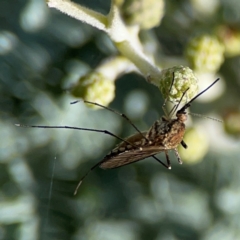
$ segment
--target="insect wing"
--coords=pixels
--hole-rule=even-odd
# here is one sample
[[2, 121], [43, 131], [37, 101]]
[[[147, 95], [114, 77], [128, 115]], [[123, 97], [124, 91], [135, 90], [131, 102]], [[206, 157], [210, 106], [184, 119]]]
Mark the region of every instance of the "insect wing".
[[154, 155], [162, 151], [161, 147], [157, 146], [145, 146], [147, 147], [142, 147], [142, 150], [138, 149], [131, 150], [120, 153], [115, 155], [111, 154], [107, 155], [102, 161], [99, 165], [100, 168], [105, 169], [110, 169], [117, 168], [123, 166], [142, 160], [146, 158]]

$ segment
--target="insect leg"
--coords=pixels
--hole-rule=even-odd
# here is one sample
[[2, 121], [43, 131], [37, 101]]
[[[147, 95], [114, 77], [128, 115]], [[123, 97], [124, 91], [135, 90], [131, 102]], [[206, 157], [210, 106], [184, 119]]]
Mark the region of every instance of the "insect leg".
[[170, 170], [171, 168], [171, 163], [169, 158], [168, 151], [165, 151], [166, 161], [167, 159], [167, 165]]
[[96, 164], [87, 171], [85, 175], [81, 178], [76, 188], [75, 187], [74, 195], [76, 195], [78, 191], [78, 190], [81, 185], [83, 181], [92, 170], [93, 170], [101, 164], [101, 162], [99, 162]]
[[178, 150], [175, 148], [174, 151], [180, 165], [181, 164], [183, 163], [179, 154]]
[[177, 104], [175, 104], [169, 112], [168, 114], [166, 108], [167, 107], [165, 107], [170, 95], [170, 93], [172, 89], [174, 82], [175, 75], [173, 71], [173, 78], [169, 89], [169, 93], [166, 99], [165, 100], [163, 105], [162, 108], [164, 112], [168, 119], [171, 119], [174, 114], [177, 110], [183, 98], [189, 89], [189, 88], [186, 90], [184, 92], [181, 97], [181, 98]]
[[152, 157], [166, 168], [171, 169], [171, 166], [168, 166], [155, 156], [153, 155]]
[[182, 139], [181, 144], [186, 150], [188, 147], [187, 145]]
[[[141, 134], [143, 138], [149, 142], [149, 141], [142, 133], [132, 122], [124, 113], [121, 113], [108, 107], [102, 105], [95, 102], [91, 102], [86, 100], [83, 100], [84, 103], [86, 103], [94, 105], [101, 107], [118, 115], [125, 119], [135, 130]], [[73, 104], [80, 102], [81, 101], [75, 101], [73, 102], [70, 103]]]
[[166, 117], [168, 116], [169, 118], [169, 114], [167, 112], [166, 107], [165, 107], [167, 102], [169, 98], [169, 96], [173, 86], [174, 80], [175, 75], [173, 71], [173, 77], [169, 90], [168, 96], [165, 98], [162, 108]]
[[139, 147], [128, 141], [106, 130], [91, 129], [87, 128], [83, 128], [67, 126], [49, 126], [33, 125], [28, 125], [16, 124], [14, 125], [18, 127], [29, 128], [40, 128], [57, 129], [70, 129], [74, 130], [89, 131], [103, 133], [114, 137], [126, 143], [131, 145], [135, 148], [139, 148]]

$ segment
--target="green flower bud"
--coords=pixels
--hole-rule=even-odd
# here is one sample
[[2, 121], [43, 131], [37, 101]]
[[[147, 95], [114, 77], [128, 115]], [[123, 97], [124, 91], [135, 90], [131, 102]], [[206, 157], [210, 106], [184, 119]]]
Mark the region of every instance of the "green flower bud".
[[[192, 70], [190, 68], [186, 67], [179, 65], [181, 66], [176, 66], [172, 68], [166, 69], [161, 72], [162, 76], [160, 80], [159, 87], [160, 90], [165, 100], [167, 97], [170, 101], [175, 102], [179, 102], [184, 92], [188, 89], [189, 89], [185, 95], [182, 100], [183, 103], [185, 103], [192, 99], [198, 92], [198, 81]], [[173, 86], [172, 84], [173, 81]]]
[[[78, 82], [71, 90], [71, 94], [76, 97], [86, 100], [98, 103], [105, 106], [109, 105], [110, 102], [114, 99], [115, 95], [115, 85], [114, 81], [108, 79], [102, 74], [98, 72], [92, 72], [80, 78]], [[93, 105], [89, 105], [90, 107], [97, 108], [97, 107]]]
[[201, 161], [206, 154], [208, 150], [209, 146], [208, 138], [204, 131], [201, 130], [197, 128], [189, 128], [191, 129], [187, 129], [184, 136], [184, 140], [188, 146], [187, 150], [181, 146], [178, 147], [179, 153], [184, 163], [193, 164], [195, 164]]
[[227, 26], [222, 26], [217, 29], [217, 34], [219, 38], [222, 42], [225, 48], [225, 55], [228, 57], [232, 57], [236, 56], [240, 54], [240, 32], [238, 29], [234, 29]]
[[164, 15], [164, 1], [162, 0], [128, 0], [126, 1], [125, 1], [122, 7], [122, 14], [125, 22], [129, 25], [138, 25], [143, 29], [149, 29], [157, 26], [160, 24], [161, 20]]
[[186, 48], [186, 56], [189, 63], [191, 67], [194, 71], [205, 72], [216, 72], [220, 67], [224, 60], [224, 47], [216, 37], [208, 35], [204, 35], [197, 37], [190, 40], [187, 47]]
[[232, 109], [227, 112], [224, 117], [224, 126], [225, 130], [229, 135], [236, 136], [240, 136], [240, 111], [236, 109]]

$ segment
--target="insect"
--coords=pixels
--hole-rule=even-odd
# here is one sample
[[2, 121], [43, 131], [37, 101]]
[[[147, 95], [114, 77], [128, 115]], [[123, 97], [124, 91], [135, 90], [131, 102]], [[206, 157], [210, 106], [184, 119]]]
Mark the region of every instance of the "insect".
[[[170, 112], [175, 113], [176, 117], [174, 118], [164, 116], [159, 120], [155, 121], [149, 130], [141, 132], [130, 120], [126, 115], [94, 102], [84, 101], [86, 103], [95, 105], [104, 108], [117, 114], [124, 118], [134, 127], [137, 132], [131, 136], [124, 139], [106, 130], [102, 130], [67, 126], [28, 126], [19, 124], [15, 124], [16, 126], [21, 127], [46, 128], [59, 128], [79, 130], [87, 131], [98, 132], [113, 136], [122, 141], [116, 147], [99, 162], [92, 166], [80, 180], [73, 194], [76, 195], [82, 182], [91, 171], [97, 167], [104, 169], [111, 169], [116, 168], [142, 160], [148, 157], [152, 157], [166, 168], [171, 169], [170, 159], [168, 153], [169, 150], [173, 150], [178, 160], [179, 164], [182, 164], [181, 158], [178, 152], [177, 148], [180, 143], [185, 149], [187, 146], [183, 139], [185, 131], [185, 123], [187, 119], [187, 114], [186, 109], [190, 107], [191, 103], [221, 79], [218, 78], [209, 86], [194, 97], [178, 110], [177, 110], [185, 94], [188, 92], [188, 88], [183, 94], [178, 104], [175, 105]], [[155, 155], [161, 152], [164, 152], [166, 157], [166, 164], [159, 160]], [[70, 104], [74, 104], [79, 101], [75, 101]]]

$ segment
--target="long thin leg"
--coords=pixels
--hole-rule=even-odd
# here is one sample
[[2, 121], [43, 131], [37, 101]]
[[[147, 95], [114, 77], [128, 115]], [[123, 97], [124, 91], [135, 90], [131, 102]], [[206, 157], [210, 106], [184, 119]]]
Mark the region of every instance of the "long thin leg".
[[81, 185], [83, 181], [92, 170], [93, 170], [101, 164], [101, 162], [99, 162], [96, 164], [87, 171], [85, 175], [81, 178], [76, 188], [75, 187], [74, 195], [76, 195], [78, 191], [78, 190]]
[[[166, 108], [165, 108], [167, 100], [168, 101], [170, 93], [172, 89], [174, 81], [174, 71], [173, 73], [173, 77], [170, 88], [169, 87], [169, 92], [167, 97], [165, 98], [162, 108], [164, 112], [164, 113], [166, 116], [167, 117], [168, 115], [168, 118], [170, 114], [168, 114]], [[170, 113], [172, 111], [171, 109]]]
[[187, 145], [182, 139], [181, 144], [186, 150], [188, 147]]
[[89, 131], [103, 133], [114, 137], [126, 143], [131, 145], [136, 148], [140, 148], [139, 147], [128, 141], [120, 137], [119, 137], [112, 133], [106, 130], [91, 129], [87, 128], [83, 128], [67, 126], [48, 126], [32, 125], [28, 125], [16, 124], [14, 125], [18, 127], [31, 128], [40, 128], [57, 129], [70, 129], [74, 130]]
[[[78, 190], [81, 185], [83, 181], [87, 176], [90, 172], [100, 165], [102, 163], [101, 161], [99, 162], [90, 168], [86, 173], [80, 180], [76, 188], [75, 187], [74, 195], [76, 195], [78, 191]], [[153, 158], [161, 164], [166, 168], [171, 169], [171, 167], [170, 167], [165, 164], [154, 155], [151, 157]]]
[[181, 164], [183, 163], [179, 154], [178, 150], [175, 148], [174, 151], [180, 165]]
[[[130, 125], [138, 132], [142, 135], [143, 138], [145, 138], [145, 140], [149, 141], [149, 139], [147, 139], [142, 133], [132, 122], [124, 113], [121, 113], [108, 107], [102, 105], [95, 102], [91, 102], [86, 100], [82, 100], [85, 104], [86, 103], [94, 105], [101, 107], [118, 115], [122, 117], [126, 120], [127, 120]], [[79, 102], [81, 102], [81, 100], [77, 100], [78, 101], [71, 102], [71, 104], [75, 104]]]
[[181, 103], [183, 98], [187, 93], [189, 89], [188, 87], [183, 93], [177, 105], [176, 104], [176, 109], [178, 109], [178, 108]]
[[166, 116], [168, 116], [168, 119], [171, 119], [174, 113], [175, 113], [179, 106], [183, 98], [189, 89], [189, 88], [186, 90], [185, 91], [182, 95], [182, 96], [178, 103], [173, 106], [171, 110], [167, 113], [167, 111], [165, 107], [166, 106], [166, 102], [168, 101], [170, 93], [172, 89], [174, 82], [174, 78], [175, 76], [173, 71], [173, 77], [170, 88], [169, 89], [169, 93], [166, 99], [165, 100], [163, 105], [162, 108]]
[[176, 111], [177, 109], [177, 104], [175, 104], [171, 109], [168, 114], [169, 118], [170, 120]]
[[168, 151], [165, 151], [166, 161], [167, 159], [167, 165], [170, 170], [171, 168], [171, 164], [170, 159], [168, 153]]
[[171, 165], [170, 167], [168, 166], [159, 159], [154, 155], [152, 157], [166, 168], [169, 169], [171, 169]]

